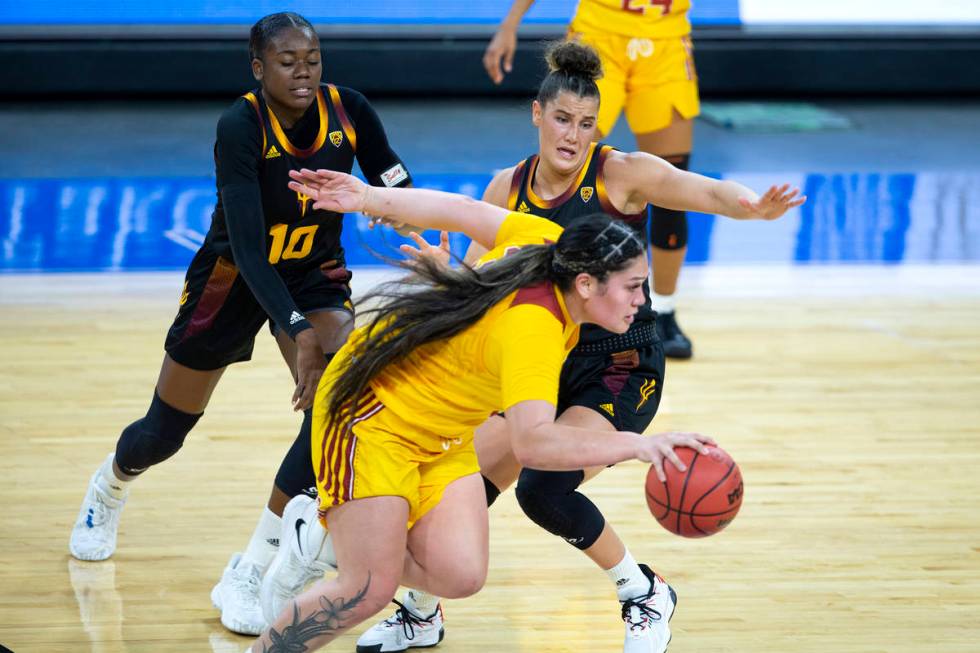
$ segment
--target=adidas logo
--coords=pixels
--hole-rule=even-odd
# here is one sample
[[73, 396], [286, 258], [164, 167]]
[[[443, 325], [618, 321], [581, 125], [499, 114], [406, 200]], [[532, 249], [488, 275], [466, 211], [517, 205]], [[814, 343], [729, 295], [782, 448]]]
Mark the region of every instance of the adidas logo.
[[628, 580], [627, 578], [621, 578], [616, 581], [616, 588], [621, 587], [627, 584]]
[[611, 416], [615, 416], [613, 404], [609, 403], [605, 403], [598, 406], [605, 411]]
[[265, 156], [266, 159], [270, 159], [280, 157], [281, 155], [277, 149], [275, 145], [272, 145], [267, 152]]
[[527, 204], [523, 201], [519, 204], [518, 210], [519, 212], [528, 213], [530, 212], [530, 209]]
[[296, 311], [293, 311], [290, 317], [289, 323], [292, 325], [299, 323], [305, 319], [303, 315]]
[[265, 541], [271, 546], [278, 547], [279, 545], [279, 538], [269, 538]]

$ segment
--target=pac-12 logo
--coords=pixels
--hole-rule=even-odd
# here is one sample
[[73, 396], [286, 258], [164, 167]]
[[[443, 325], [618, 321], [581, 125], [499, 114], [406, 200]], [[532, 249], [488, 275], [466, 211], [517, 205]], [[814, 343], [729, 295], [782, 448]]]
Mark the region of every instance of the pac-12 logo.
[[584, 203], [588, 203], [593, 195], [594, 190], [592, 186], [588, 186], [580, 188], [580, 194], [581, 198]]
[[343, 141], [343, 135], [341, 131], [337, 130], [329, 133], [329, 139], [332, 144], [336, 147], [340, 147]]

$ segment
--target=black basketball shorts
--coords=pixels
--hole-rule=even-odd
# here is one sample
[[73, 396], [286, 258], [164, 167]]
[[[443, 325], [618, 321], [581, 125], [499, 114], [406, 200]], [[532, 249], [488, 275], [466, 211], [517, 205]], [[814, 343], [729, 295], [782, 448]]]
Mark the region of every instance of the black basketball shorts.
[[[255, 337], [268, 317], [233, 263], [218, 255], [206, 244], [196, 254], [187, 271], [178, 313], [166, 337], [165, 349], [172, 359], [184, 366], [199, 370], [215, 370], [230, 364], [250, 360]], [[350, 296], [349, 277], [341, 264], [331, 261], [321, 266], [283, 274], [283, 280], [300, 311], [306, 314], [323, 310], [341, 310], [353, 312]], [[343, 261], [341, 252], [337, 259]]]
[[658, 339], [649, 345], [612, 354], [572, 355], [567, 359], [562, 370], [559, 387], [558, 414], [572, 406], [581, 406], [592, 409], [604, 416], [617, 430], [643, 433], [652, 421], [657, 411], [662, 395], [665, 367], [665, 361], [662, 343]]

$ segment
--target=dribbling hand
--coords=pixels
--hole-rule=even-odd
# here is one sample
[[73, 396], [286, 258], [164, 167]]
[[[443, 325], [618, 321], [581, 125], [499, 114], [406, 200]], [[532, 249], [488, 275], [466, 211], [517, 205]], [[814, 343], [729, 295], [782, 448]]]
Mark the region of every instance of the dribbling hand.
[[689, 447], [703, 454], [708, 454], [705, 445], [712, 445], [716, 444], [712, 438], [698, 433], [686, 432], [666, 432], [644, 438], [637, 450], [635, 457], [639, 460], [652, 464], [660, 481], [665, 482], [664, 460], [668, 461], [680, 472], [686, 471], [686, 466], [673, 451], [675, 447]]

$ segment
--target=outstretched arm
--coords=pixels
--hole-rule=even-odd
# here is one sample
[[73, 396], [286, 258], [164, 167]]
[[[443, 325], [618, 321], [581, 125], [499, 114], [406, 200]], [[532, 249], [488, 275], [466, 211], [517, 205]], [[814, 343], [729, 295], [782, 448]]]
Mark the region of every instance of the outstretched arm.
[[799, 196], [799, 189], [790, 189], [789, 184], [773, 185], [760, 197], [752, 190], [734, 181], [712, 179], [695, 173], [679, 170], [663, 159], [643, 152], [634, 152], [611, 157], [607, 164], [607, 187], [619, 189], [632, 205], [652, 204], [666, 208], [724, 215], [737, 219], [776, 219], [792, 208], [802, 205], [806, 201], [806, 196]]
[[496, 235], [508, 214], [507, 210], [462, 195], [424, 189], [370, 187], [351, 175], [329, 170], [305, 170], [289, 172], [292, 180], [288, 187], [314, 198], [314, 208], [344, 213], [355, 211], [393, 221], [410, 223], [419, 227], [462, 232], [488, 249], [494, 248]]

